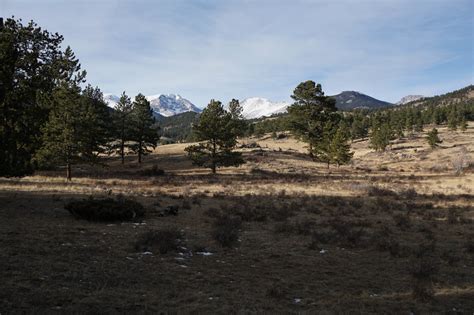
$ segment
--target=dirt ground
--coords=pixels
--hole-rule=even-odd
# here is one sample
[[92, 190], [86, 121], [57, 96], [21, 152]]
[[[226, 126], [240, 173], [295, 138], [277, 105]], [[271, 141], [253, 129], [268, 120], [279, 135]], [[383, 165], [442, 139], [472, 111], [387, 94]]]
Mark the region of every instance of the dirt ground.
[[[466, 132], [439, 129], [443, 143], [435, 150], [430, 149], [421, 133], [394, 143], [385, 153], [376, 153], [369, 149], [367, 140], [353, 142], [354, 158], [351, 164], [336, 168], [313, 162], [305, 153], [304, 144], [290, 137], [283, 139], [244, 139], [241, 144], [256, 142], [260, 147], [242, 149], [247, 163], [241, 167], [220, 169], [215, 177], [208, 170], [194, 167], [184, 154], [185, 144], [159, 146], [140, 167], [131, 155], [123, 166], [116, 157], [107, 158], [105, 167], [75, 166], [72, 183], [65, 181], [62, 170], [45, 172], [22, 178], [0, 178], [0, 313], [253, 313], [262, 312], [295, 313], [474, 313], [474, 174], [473, 170], [474, 128], [472, 122]], [[90, 197], [112, 197], [123, 196], [137, 200], [146, 207], [144, 219], [133, 222], [99, 223], [76, 219], [63, 208], [67, 202]], [[162, 254], [155, 250], [137, 250], [135, 244], [145, 232], [175, 229], [182, 234], [180, 247]], [[213, 236], [217, 218], [228, 215], [242, 220], [237, 243], [224, 248]], [[166, 172], [161, 176], [147, 176], [140, 172], [156, 165]], [[178, 215], [163, 216], [163, 208], [178, 206]]]

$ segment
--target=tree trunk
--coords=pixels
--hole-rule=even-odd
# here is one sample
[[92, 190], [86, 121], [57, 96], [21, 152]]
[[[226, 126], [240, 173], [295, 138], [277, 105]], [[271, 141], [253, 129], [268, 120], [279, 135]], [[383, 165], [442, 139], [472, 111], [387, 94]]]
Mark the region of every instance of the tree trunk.
[[140, 141], [139, 145], [138, 154], [138, 163], [141, 164], [142, 150], [142, 144]]
[[211, 168], [213, 174], [216, 174], [216, 165], [213, 161]]
[[124, 162], [124, 142], [122, 139], [121, 144], [120, 152], [121, 158], [121, 163], [123, 166]]
[[67, 180], [70, 181], [71, 181], [72, 176], [71, 173], [71, 163], [69, 162], [67, 162], [67, 167], [66, 172]]

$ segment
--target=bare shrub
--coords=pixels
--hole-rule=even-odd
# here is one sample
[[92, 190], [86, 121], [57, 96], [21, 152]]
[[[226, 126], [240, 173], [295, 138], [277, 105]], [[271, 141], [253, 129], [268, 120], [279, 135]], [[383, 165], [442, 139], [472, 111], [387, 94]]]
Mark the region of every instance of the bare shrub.
[[452, 208], [448, 210], [447, 221], [450, 224], [456, 224], [460, 222], [460, 219], [457, 211], [455, 211], [457, 210]]
[[212, 234], [213, 238], [224, 247], [232, 247], [238, 242], [240, 234], [241, 224], [242, 226], [242, 221], [240, 217], [227, 215], [223, 215], [218, 217], [214, 223]]
[[102, 199], [96, 199], [92, 198], [70, 202], [65, 205], [65, 209], [69, 211], [73, 215], [78, 218], [85, 219], [91, 221], [124, 221], [133, 220], [142, 217], [144, 214], [144, 207], [136, 201], [119, 196], [117, 199], [108, 198]]
[[464, 246], [467, 253], [474, 254], [474, 235], [471, 235], [467, 240]]
[[399, 213], [392, 216], [395, 222], [396, 226], [403, 230], [409, 229], [411, 225], [411, 221], [408, 213]]
[[394, 197], [397, 196], [397, 193], [393, 191], [388, 189], [375, 186], [371, 186], [368, 190], [368, 195], [377, 197], [378, 196], [390, 196]]
[[147, 251], [152, 252], [159, 251], [160, 254], [165, 254], [170, 251], [176, 251], [183, 243], [183, 236], [181, 232], [174, 228], [169, 228], [162, 230], [150, 231], [140, 236], [135, 245], [135, 250], [143, 252]]
[[434, 293], [433, 282], [433, 278], [437, 271], [437, 269], [434, 263], [431, 259], [420, 259], [415, 262], [413, 269], [411, 270], [411, 274], [413, 278], [413, 289], [412, 294], [415, 299], [423, 302], [427, 302], [433, 299]]
[[165, 171], [162, 169], [160, 169], [157, 165], [153, 165], [151, 168], [140, 171], [139, 174], [143, 176], [161, 176], [165, 175]]
[[461, 175], [464, 171], [464, 170], [470, 166], [471, 162], [471, 158], [468, 151], [465, 146], [462, 146], [457, 154], [451, 161], [452, 167], [456, 175]]

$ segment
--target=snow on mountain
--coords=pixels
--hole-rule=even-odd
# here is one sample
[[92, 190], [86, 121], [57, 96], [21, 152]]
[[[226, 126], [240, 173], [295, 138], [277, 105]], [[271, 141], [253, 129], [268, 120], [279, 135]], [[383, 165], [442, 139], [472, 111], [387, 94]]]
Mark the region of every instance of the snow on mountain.
[[109, 107], [113, 108], [116, 106], [120, 99], [120, 97], [109, 93], [105, 93], [103, 96], [104, 100]]
[[193, 111], [194, 112], [201, 112], [201, 110], [188, 100], [183, 98], [179, 95], [171, 94], [164, 95], [163, 93], [159, 95], [154, 95], [146, 97], [150, 104], [152, 109], [157, 112], [166, 117], [171, 116], [185, 112]]
[[240, 104], [243, 108], [242, 115], [247, 119], [259, 118], [263, 116], [270, 116], [274, 114], [286, 112], [287, 107], [291, 104], [286, 102], [273, 102], [265, 98], [255, 97], [251, 97], [253, 98], [248, 98], [243, 100]]
[[420, 99], [425, 98], [425, 96], [421, 95], [407, 95], [409, 96], [402, 97], [400, 101], [395, 104], [398, 105], [403, 105], [413, 101], [416, 101]]
[[[191, 111], [196, 112], [201, 112], [201, 110], [188, 100], [184, 98], [179, 95], [171, 94], [158, 94], [156, 95], [146, 96], [146, 99], [150, 102], [150, 106], [154, 112], [163, 116], [167, 117], [182, 113]], [[104, 94], [104, 99], [109, 107], [115, 107], [119, 101], [120, 97], [112, 94]]]

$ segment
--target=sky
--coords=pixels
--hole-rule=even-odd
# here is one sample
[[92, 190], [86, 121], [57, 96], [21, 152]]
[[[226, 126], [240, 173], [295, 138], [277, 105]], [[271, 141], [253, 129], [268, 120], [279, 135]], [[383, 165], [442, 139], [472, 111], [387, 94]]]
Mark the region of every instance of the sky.
[[293, 90], [301, 81], [312, 80], [321, 84], [327, 96], [350, 90], [357, 91], [385, 101], [395, 102], [405, 95], [418, 94], [429, 96], [445, 93], [474, 83], [474, 0], [268, 0], [254, 1], [208, 0], [136, 0], [130, 1], [108, 0], [0, 0], [0, 16], [21, 18], [25, 22], [32, 19], [41, 27], [64, 36], [63, 48], [70, 45], [87, 73], [87, 81], [107, 93], [119, 94], [123, 91], [132, 96], [140, 92], [146, 95], [178, 93], [200, 107], [205, 107], [211, 98], [227, 103], [231, 98], [264, 97], [276, 101], [289, 101]]

